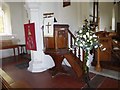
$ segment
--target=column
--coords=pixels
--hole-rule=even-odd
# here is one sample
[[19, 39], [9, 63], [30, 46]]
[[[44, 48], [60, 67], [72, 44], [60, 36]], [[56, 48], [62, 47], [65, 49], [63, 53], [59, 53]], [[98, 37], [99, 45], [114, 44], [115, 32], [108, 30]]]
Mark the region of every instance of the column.
[[[31, 72], [42, 72], [46, 70], [52, 66], [49, 65], [49, 61], [48, 63], [48, 67], [47, 64], [47, 63], [45, 59], [47, 58], [44, 57], [46, 57], [43, 51], [43, 41], [42, 28], [41, 30], [42, 21], [41, 23], [42, 19], [40, 18], [43, 18], [41, 14], [40, 16], [40, 3], [38, 2], [26, 2], [26, 5], [25, 6], [28, 13], [28, 18], [29, 18], [31, 23], [35, 23], [35, 31], [36, 39], [37, 51], [32, 51], [31, 49], [31, 62], [30, 60], [28, 70]], [[49, 59], [49, 58], [47, 59], [48, 61]]]

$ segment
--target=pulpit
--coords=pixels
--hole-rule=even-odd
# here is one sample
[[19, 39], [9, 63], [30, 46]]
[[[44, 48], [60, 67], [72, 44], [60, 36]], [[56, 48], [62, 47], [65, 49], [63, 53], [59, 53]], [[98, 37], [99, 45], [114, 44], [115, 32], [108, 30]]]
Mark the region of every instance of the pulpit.
[[[75, 40], [75, 39], [74, 35], [70, 32], [69, 27], [69, 25], [65, 24], [55, 24], [55, 19], [54, 21], [53, 13], [44, 13], [46, 14], [42, 14], [44, 15], [44, 19], [43, 34], [44, 49], [44, 53], [51, 56], [54, 62], [55, 66], [49, 69], [52, 73], [52, 76], [54, 76], [59, 73], [63, 73], [66, 74], [66, 73], [68, 74], [62, 65], [62, 62], [65, 57], [66, 59], [71, 66], [73, 70], [74, 70], [76, 74], [79, 79], [82, 77], [83, 73], [82, 67], [83, 65], [82, 61], [77, 57], [75, 53], [77, 52], [74, 49], [74, 53], [70, 50], [68, 49], [73, 47], [70, 47], [73, 45], [73, 41], [71, 40]], [[70, 37], [70, 45], [68, 45], [68, 34]]]
[[69, 52], [68, 49], [68, 31], [69, 25], [65, 24], [54, 24], [53, 27], [54, 31], [53, 29], [53, 37], [44, 37], [44, 53], [51, 56], [54, 61], [55, 65], [52, 69], [49, 69], [53, 71], [52, 75], [54, 76], [55, 75], [60, 72], [65, 73], [65, 69], [64, 71], [62, 67], [62, 62], [64, 58], [63, 55]]
[[64, 24], [54, 24], [53, 28], [54, 26], [53, 37], [44, 37], [44, 45], [45, 51], [50, 50], [55, 50], [56, 51], [60, 49], [64, 49], [68, 48], [68, 30], [69, 26]]

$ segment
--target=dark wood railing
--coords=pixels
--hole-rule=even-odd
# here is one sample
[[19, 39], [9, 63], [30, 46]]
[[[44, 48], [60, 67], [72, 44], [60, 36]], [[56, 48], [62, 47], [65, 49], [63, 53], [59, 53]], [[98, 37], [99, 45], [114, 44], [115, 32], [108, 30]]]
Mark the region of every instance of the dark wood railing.
[[79, 48], [75, 47], [74, 48], [74, 43], [76, 38], [75, 37], [69, 29], [68, 31], [68, 35], [70, 40], [69, 41], [69, 45], [70, 43], [69, 48], [72, 48], [74, 50], [71, 50], [72, 53], [80, 59], [81, 58], [81, 54], [80, 47]]

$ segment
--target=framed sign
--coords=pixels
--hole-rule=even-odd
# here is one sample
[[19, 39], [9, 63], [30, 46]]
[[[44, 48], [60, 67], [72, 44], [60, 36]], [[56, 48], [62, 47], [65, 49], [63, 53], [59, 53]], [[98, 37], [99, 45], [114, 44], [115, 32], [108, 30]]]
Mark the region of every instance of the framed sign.
[[70, 0], [63, 0], [63, 7], [69, 6], [71, 4]]
[[26, 45], [26, 49], [31, 50], [37, 50], [36, 45], [35, 31], [35, 24], [34, 23], [30, 23], [28, 24], [24, 24], [25, 38]]

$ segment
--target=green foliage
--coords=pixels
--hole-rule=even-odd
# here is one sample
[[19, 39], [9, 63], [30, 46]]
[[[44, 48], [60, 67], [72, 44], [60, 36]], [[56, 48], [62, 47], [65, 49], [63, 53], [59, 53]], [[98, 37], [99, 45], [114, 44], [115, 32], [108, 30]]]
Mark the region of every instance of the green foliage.
[[80, 30], [77, 31], [76, 34], [75, 46], [83, 48], [85, 50], [90, 50], [94, 48], [92, 47], [97, 48], [99, 44], [98, 43], [98, 38], [92, 30], [94, 28], [91, 26], [90, 25], [86, 19], [85, 22], [85, 23]]
[[89, 51], [93, 49], [93, 48], [97, 48], [99, 46], [98, 37], [94, 34], [96, 33], [92, 31], [93, 29], [92, 25], [91, 27], [88, 21], [86, 20], [88, 19], [84, 20], [85, 22], [81, 29], [76, 32], [76, 35], [75, 46], [80, 47], [85, 51], [84, 59], [85, 61], [84, 60], [85, 64], [83, 68], [84, 68], [84, 72], [87, 73], [88, 72], [87, 68], [86, 63], [89, 58], [88, 55], [89, 57]]

